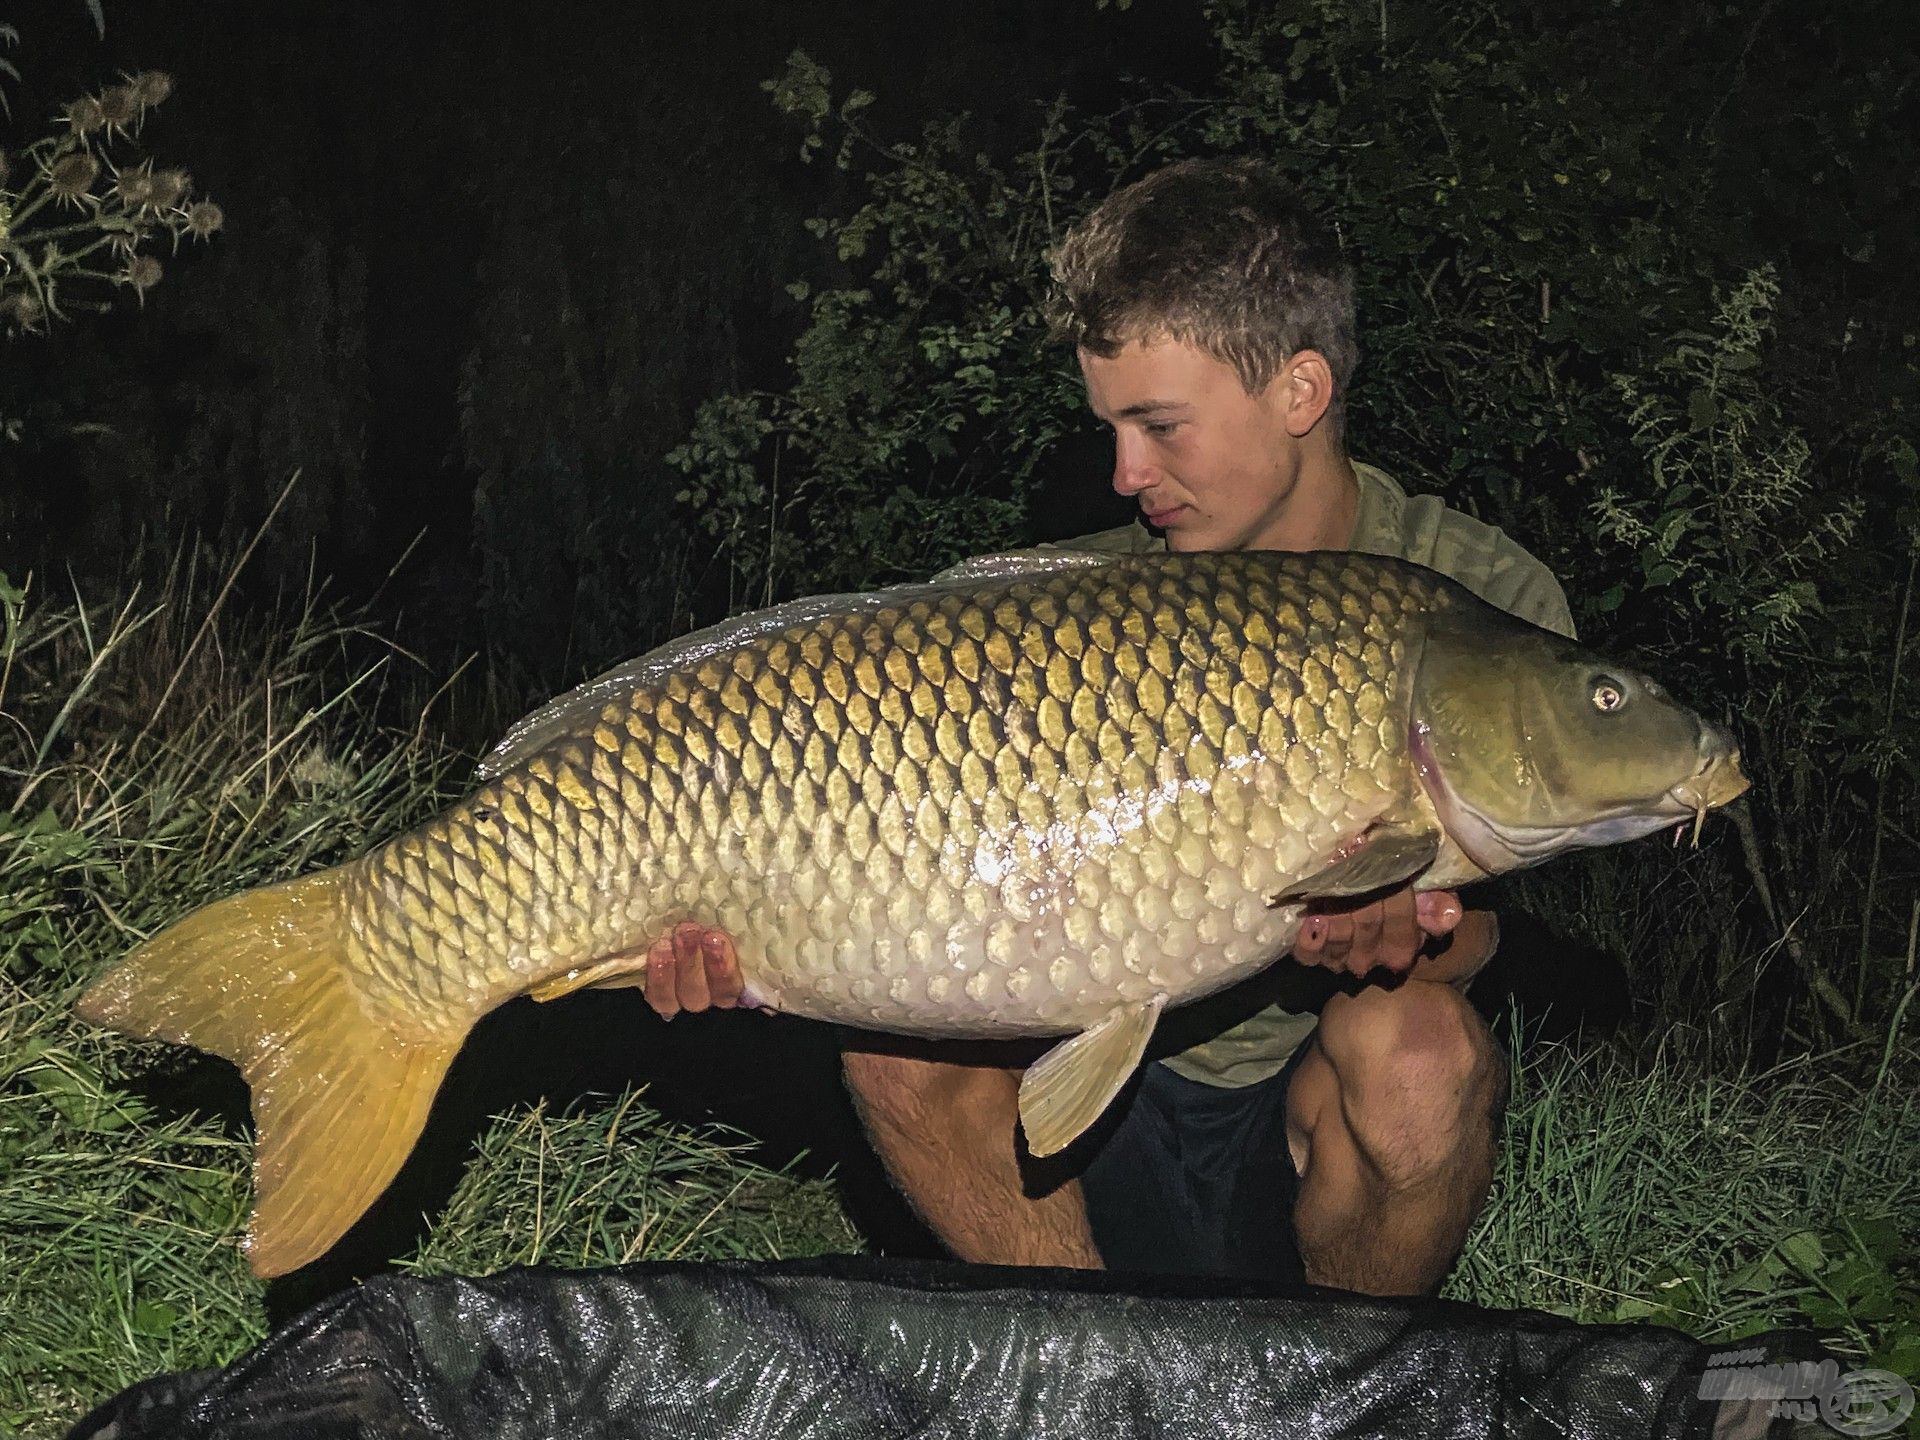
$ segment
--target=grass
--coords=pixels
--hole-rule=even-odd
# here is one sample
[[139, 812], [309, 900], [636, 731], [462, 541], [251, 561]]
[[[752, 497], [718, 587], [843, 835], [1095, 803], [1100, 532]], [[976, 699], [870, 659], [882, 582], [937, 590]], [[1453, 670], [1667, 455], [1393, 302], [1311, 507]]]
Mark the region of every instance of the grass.
[[[471, 763], [419, 724], [394, 730], [375, 720], [401, 689], [427, 690], [394, 670], [408, 662], [396, 651], [366, 662], [372, 638], [312, 607], [256, 629], [216, 623], [174, 594], [108, 608], [33, 600], [0, 583], [6, 631], [0, 646], [0, 1316], [0, 1435], [57, 1436], [89, 1406], [156, 1372], [226, 1363], [265, 1334], [263, 1290], [238, 1251], [249, 1199], [250, 1145], [215, 1118], [169, 1113], [160, 1100], [181, 1052], [131, 1043], [70, 1019], [71, 1004], [88, 981], [138, 939], [209, 898], [341, 860], [427, 816], [462, 783]], [[476, 1273], [528, 1261], [599, 1263], [642, 1258], [812, 1254], [859, 1244], [827, 1186], [755, 1165], [740, 1138], [667, 1125], [631, 1095], [596, 1111], [510, 1113], [481, 1140], [480, 1156], [410, 1267]]]
[[862, 1242], [828, 1187], [769, 1170], [750, 1161], [752, 1141], [711, 1128], [698, 1131], [668, 1126], [631, 1091], [604, 1108], [558, 1115], [539, 1105], [502, 1117], [488, 1134], [431, 1235], [404, 1267], [423, 1274], [476, 1274], [519, 1263], [585, 1267], [652, 1259], [710, 1260], [808, 1256], [859, 1250]]
[[1676, 1028], [1644, 1058], [1617, 1047], [1537, 1050], [1515, 1073], [1493, 1192], [1444, 1293], [1482, 1305], [1535, 1307], [1590, 1322], [1654, 1320], [1717, 1342], [1784, 1325], [1814, 1329], [1843, 1354], [1910, 1376], [1920, 1374], [1920, 1177], [1920, 1064], [1891, 1040], [1879, 1053], [1804, 1056], [1764, 1071], [1720, 1072], [1700, 1061], [1692, 1032]]
[[203, 1121], [162, 1118], [130, 1094], [114, 1089], [67, 1039], [65, 1018], [9, 978], [0, 994], [0, 1312], [9, 1317], [0, 1338], [0, 1433], [55, 1434], [91, 1403], [154, 1373], [225, 1361], [266, 1333], [260, 1293], [236, 1247], [248, 1200], [246, 1146]]
[[[262, 1292], [237, 1250], [247, 1199], [248, 1142], [217, 1118], [178, 1113], [163, 1101], [179, 1052], [130, 1044], [69, 1019], [79, 988], [135, 940], [207, 898], [342, 859], [422, 818], [462, 785], [468, 764], [425, 724], [382, 725], [402, 691], [427, 692], [400, 653], [310, 607], [269, 626], [230, 625], [172, 594], [104, 609], [27, 598], [0, 585], [7, 631], [0, 652], [0, 1314], [0, 1435], [55, 1436], [92, 1403], [157, 1371], [224, 1364], [262, 1336]], [[1917, 1186], [1911, 1161], [1920, 1151], [1920, 1092], [1911, 1045], [1864, 1047], [1755, 1072], [1714, 1068], [1681, 1030], [1652, 1052], [1539, 1050], [1517, 1067], [1497, 1187], [1447, 1293], [1487, 1305], [1531, 1305], [1588, 1320], [1657, 1319], [1715, 1339], [1782, 1322], [1811, 1325], [1844, 1351], [1910, 1373], [1920, 1368]], [[755, 1258], [856, 1249], [861, 1243], [829, 1186], [754, 1164], [745, 1137], [668, 1125], [632, 1093], [499, 1116], [421, 1248], [400, 1263], [417, 1273], [479, 1273], [518, 1263], [597, 1265], [646, 1258]]]

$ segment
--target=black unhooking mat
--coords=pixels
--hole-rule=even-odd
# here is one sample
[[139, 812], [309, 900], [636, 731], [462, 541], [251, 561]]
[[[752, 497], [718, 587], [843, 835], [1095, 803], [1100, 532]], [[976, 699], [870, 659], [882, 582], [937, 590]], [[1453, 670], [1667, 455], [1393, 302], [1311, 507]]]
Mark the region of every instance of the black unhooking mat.
[[72, 1440], [295, 1440], [598, 1437], [674, 1440], [881, 1440], [1010, 1437], [1055, 1440], [1191, 1437], [1707, 1437], [1729, 1440], [1796, 1434], [1763, 1403], [1702, 1400], [1702, 1373], [1728, 1361], [1822, 1361], [1809, 1339], [1791, 1331], [1742, 1341], [1736, 1356], [1658, 1326], [1581, 1326], [1534, 1311], [1493, 1312], [1441, 1301], [1381, 1301], [1329, 1291], [1272, 1291], [1047, 1270], [925, 1266], [844, 1257], [823, 1263], [652, 1264], [589, 1272], [522, 1269], [483, 1279], [379, 1278], [310, 1309], [228, 1369], [162, 1377], [131, 1389], [78, 1425]]

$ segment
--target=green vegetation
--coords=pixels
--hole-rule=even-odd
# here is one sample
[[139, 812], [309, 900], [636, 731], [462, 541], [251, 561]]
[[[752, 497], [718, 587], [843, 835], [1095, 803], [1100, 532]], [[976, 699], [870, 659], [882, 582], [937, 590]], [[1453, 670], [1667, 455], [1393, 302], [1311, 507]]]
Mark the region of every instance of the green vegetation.
[[1920, 1371], [1920, 1182], [1911, 1160], [1920, 1150], [1920, 1066], [1895, 1048], [1800, 1057], [1770, 1069], [1725, 1071], [1703, 1062], [1698, 1033], [1675, 1028], [1638, 1056], [1626, 1048], [1547, 1049], [1516, 1069], [1492, 1195], [1443, 1294], [1482, 1305], [1535, 1307], [1589, 1322], [1652, 1321], [1719, 1342], [1786, 1325], [1810, 1329], [1855, 1361], [1911, 1377]]
[[[418, 726], [392, 731], [373, 719], [403, 657], [358, 662], [366, 634], [313, 608], [245, 627], [177, 598], [192, 591], [184, 580], [176, 593], [108, 608], [48, 601], [0, 586], [6, 629], [0, 652], [0, 1315], [0, 1434], [57, 1435], [88, 1406], [153, 1373], [226, 1362], [265, 1333], [262, 1291], [238, 1249], [249, 1202], [250, 1144], [214, 1118], [179, 1114], [161, 1099], [190, 1056], [158, 1046], [137, 1046], [72, 1020], [69, 1009], [87, 980], [142, 936], [211, 897], [344, 859], [429, 814], [464, 779], [469, 763]], [[807, 1255], [858, 1246], [827, 1185], [768, 1171], [738, 1141], [672, 1126], [632, 1097], [560, 1117], [537, 1110], [503, 1117], [412, 1267], [478, 1273], [515, 1263], [606, 1264], [636, 1258]]]
[[729, 1260], [797, 1257], [857, 1251], [863, 1244], [828, 1187], [778, 1174], [751, 1162], [749, 1138], [674, 1129], [630, 1092], [603, 1106], [558, 1117], [537, 1106], [504, 1117], [482, 1141], [478, 1155], [427, 1241], [406, 1266], [425, 1273], [482, 1274], [513, 1263], [588, 1267], [642, 1260]]

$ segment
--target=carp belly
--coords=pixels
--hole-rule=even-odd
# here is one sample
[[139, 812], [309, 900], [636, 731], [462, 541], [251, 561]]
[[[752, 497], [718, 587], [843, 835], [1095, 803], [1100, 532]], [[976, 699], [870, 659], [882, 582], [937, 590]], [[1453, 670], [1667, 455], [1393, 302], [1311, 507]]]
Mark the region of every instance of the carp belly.
[[[1323, 824], [1324, 836], [1288, 830], [1281, 806], [1262, 799], [1252, 777], [1236, 777], [1204, 787], [1171, 786], [1163, 804], [1131, 806], [1088, 822], [998, 837], [936, 855], [869, 856], [866, 865], [823, 865], [788, 897], [731, 897], [718, 908], [735, 911], [742, 966], [756, 999], [784, 1012], [906, 1034], [981, 1038], [1069, 1033], [1085, 1029], [1124, 1003], [1185, 1004], [1251, 975], [1286, 952], [1298, 927], [1298, 905], [1272, 906], [1270, 899], [1311, 870], [1341, 830], [1357, 831], [1366, 817], [1338, 815]], [[906, 873], [924, 869], [929, 883], [912, 885]]]

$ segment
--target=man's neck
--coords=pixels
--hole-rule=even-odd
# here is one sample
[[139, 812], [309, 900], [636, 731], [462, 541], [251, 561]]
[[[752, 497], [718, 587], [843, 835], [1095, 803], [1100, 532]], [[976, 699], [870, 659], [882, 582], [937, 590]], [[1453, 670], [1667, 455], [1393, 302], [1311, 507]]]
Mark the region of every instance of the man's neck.
[[1255, 543], [1260, 548], [1300, 551], [1349, 549], [1358, 516], [1360, 494], [1357, 473], [1344, 451], [1328, 448], [1306, 457], [1299, 476], [1280, 513]]

